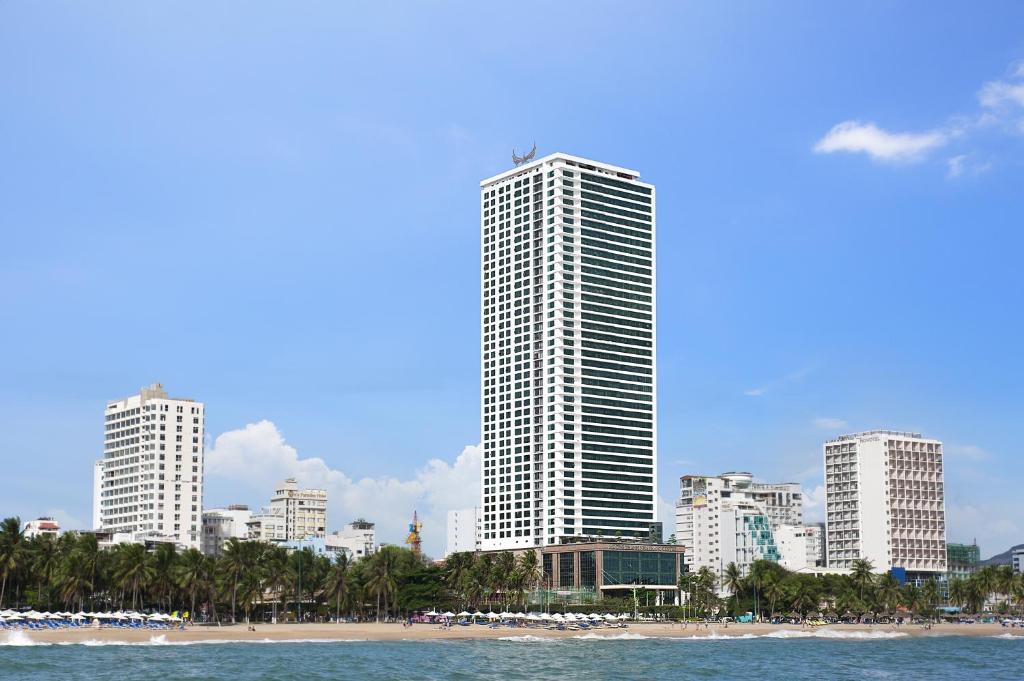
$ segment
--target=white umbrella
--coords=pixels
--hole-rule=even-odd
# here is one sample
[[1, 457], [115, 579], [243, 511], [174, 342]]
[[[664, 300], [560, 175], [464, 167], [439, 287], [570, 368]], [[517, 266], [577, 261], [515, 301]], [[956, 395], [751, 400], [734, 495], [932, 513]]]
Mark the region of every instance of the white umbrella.
[[440, 614], [439, 613], [432, 609], [426, 613], [426, 616], [437, 616]]
[[6, 621], [20, 621], [24, 619], [23, 617], [17, 614], [13, 614], [13, 615], [6, 616]]
[[564, 617], [566, 621], [575, 621], [577, 620], [577, 616], [573, 613], [569, 612], [571, 613], [566, 613]]
[[590, 614], [590, 619], [594, 621], [600, 620], [602, 619], [601, 615], [594, 613]]
[[555, 613], [551, 616], [553, 620], [559, 621], [563, 621], [565, 620], [565, 616], [564, 616], [560, 613]]
[[616, 620], [616, 616], [611, 614], [607, 614], [604, 616], [604, 620], [609, 621], [614, 621]]
[[489, 619], [496, 619], [500, 616], [492, 611], [489, 611], [485, 616]]
[[85, 619], [85, 617], [79, 614], [74, 614], [70, 616], [71, 621], [72, 620], [79, 621]]
[[34, 620], [40, 620], [45, 619], [45, 615], [35, 611], [31, 611], [25, 614], [26, 618]]
[[539, 618], [540, 619], [544, 621], [548, 621], [552, 619], [551, 615], [545, 612], [540, 615]]
[[527, 615], [525, 619], [529, 621], [540, 621], [541, 617], [531, 613], [532, 614]]
[[626, 620], [630, 619], [629, 615], [623, 614], [622, 614], [618, 616], [619, 621], [620, 620]]
[[519, 619], [522, 619], [526, 617], [526, 614], [522, 612], [518, 612], [513, 615], [512, 616]]
[[478, 610], [474, 612], [472, 616], [475, 617], [484, 617], [484, 614]]
[[442, 614], [443, 617], [448, 617], [448, 618], [456, 616], [451, 612], [449, 611], [447, 611]]
[[461, 617], [469, 617], [473, 615], [467, 611], [462, 611], [456, 616]]

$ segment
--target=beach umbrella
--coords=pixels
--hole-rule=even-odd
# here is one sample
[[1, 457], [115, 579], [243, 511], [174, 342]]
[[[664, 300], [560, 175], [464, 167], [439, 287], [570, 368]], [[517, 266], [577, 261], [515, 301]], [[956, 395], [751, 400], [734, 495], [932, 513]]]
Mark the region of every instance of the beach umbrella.
[[448, 618], [456, 616], [451, 611], [447, 611], [442, 614], [443, 617], [448, 617]]
[[426, 613], [425, 612], [426, 616], [437, 616], [440, 614], [439, 613], [432, 609]]
[[591, 613], [593, 614], [590, 614], [589, 619], [593, 621], [601, 620], [602, 619], [600, 615], [595, 613]]
[[518, 612], [513, 615], [512, 616], [518, 619], [522, 619], [526, 618], [526, 614], [522, 612]]
[[540, 619], [544, 621], [548, 621], [552, 619], [551, 615], [545, 612], [540, 615], [539, 618]]
[[500, 616], [492, 611], [489, 611], [485, 616], [489, 619], [496, 619]]
[[551, 617], [553, 620], [560, 621], [565, 621], [565, 617], [561, 614], [563, 613], [559, 613], [555, 612]]
[[609, 613], [605, 615], [603, 619], [607, 621], [614, 621], [616, 620], [616, 616]]
[[484, 617], [484, 614], [478, 610], [474, 612], [472, 616], [475, 618], [482, 617]]
[[525, 619], [529, 621], [539, 621], [541, 618], [536, 615], [531, 613], [527, 615]]
[[461, 617], [470, 617], [473, 615], [467, 611], [462, 611], [456, 616]]

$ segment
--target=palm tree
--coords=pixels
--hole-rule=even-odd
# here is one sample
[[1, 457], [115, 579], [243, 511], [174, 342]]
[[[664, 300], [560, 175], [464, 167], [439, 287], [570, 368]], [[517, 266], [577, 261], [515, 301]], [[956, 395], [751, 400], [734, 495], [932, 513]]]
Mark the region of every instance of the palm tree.
[[533, 592], [541, 582], [543, 578], [543, 568], [537, 551], [530, 550], [520, 556], [518, 570], [521, 577], [521, 585], [528, 591]]
[[43, 596], [44, 588], [50, 585], [61, 561], [57, 543], [51, 534], [43, 534], [38, 536], [30, 543], [31, 569], [37, 579], [37, 601], [42, 609], [49, 605], [49, 599]]
[[276, 595], [272, 605], [273, 611], [272, 618], [276, 623], [277, 617], [277, 607], [292, 581], [292, 576], [289, 566], [287, 550], [282, 547], [266, 547], [263, 558], [263, 564], [265, 587]]
[[0, 525], [0, 576], [2, 580], [0, 584], [0, 607], [3, 606], [7, 583], [10, 577], [15, 574], [20, 567], [23, 539], [23, 534], [20, 517], [10, 517], [4, 519]]
[[468, 596], [466, 588], [467, 582], [467, 575], [471, 572], [474, 561], [474, 554], [470, 552], [459, 552], [449, 555], [445, 560], [444, 567], [442, 573], [445, 583], [462, 605], [469, 605], [465, 602]]
[[168, 543], [160, 543], [153, 554], [153, 578], [152, 583], [154, 587], [153, 591], [157, 601], [166, 604], [166, 610], [170, 612], [172, 605], [172, 600], [176, 583], [174, 578], [178, 556], [174, 544]]
[[350, 566], [349, 556], [346, 552], [340, 551], [327, 573], [323, 585], [324, 591], [328, 598], [334, 597], [336, 606], [336, 621], [340, 621], [341, 602], [347, 596], [348, 588], [348, 574]]
[[242, 606], [245, 617], [245, 622], [249, 624], [251, 611], [257, 600], [261, 599], [264, 593], [264, 586], [259, 569], [255, 565], [253, 568], [246, 571], [243, 575], [237, 589], [237, 597]]
[[82, 609], [85, 594], [93, 589], [93, 584], [90, 578], [90, 566], [86, 554], [74, 549], [61, 563], [57, 569], [56, 580], [61, 597], [68, 608], [73, 607], [76, 602], [78, 608]]
[[141, 544], [125, 544], [118, 547], [115, 572], [115, 580], [122, 589], [132, 591], [132, 608], [135, 610], [139, 592], [151, 582], [155, 574], [152, 557]]
[[186, 591], [190, 598], [190, 613], [194, 618], [197, 594], [206, 584], [209, 579], [207, 559], [198, 550], [191, 548], [183, 552], [178, 559], [173, 572], [174, 581], [178, 587]]
[[769, 601], [769, 609], [770, 617], [773, 618], [775, 614], [775, 604], [786, 597], [786, 591], [784, 581], [771, 573], [765, 575], [762, 589], [765, 596]]
[[812, 610], [817, 608], [819, 601], [814, 586], [813, 577], [795, 576], [790, 578], [787, 590], [791, 608], [800, 613], [802, 618], [806, 618], [807, 614]]
[[887, 573], [879, 578], [877, 589], [877, 597], [880, 605], [887, 611], [894, 611], [900, 600], [900, 585], [897, 579], [891, 573]]
[[921, 597], [922, 603], [930, 618], [934, 616], [936, 606], [940, 597], [940, 593], [937, 581], [933, 578], [926, 581], [922, 587], [921, 592]]
[[94, 600], [96, 590], [100, 586], [97, 582], [97, 575], [100, 567], [101, 559], [101, 554], [96, 535], [92, 533], [85, 533], [77, 535], [75, 545], [71, 551], [78, 554], [87, 573], [91, 591], [90, 595]]
[[231, 601], [231, 613], [232, 623], [236, 622], [236, 606], [238, 585], [245, 574], [248, 566], [246, 544], [248, 543], [233, 537], [225, 541], [217, 566], [219, 575], [230, 585]]
[[723, 579], [723, 586], [730, 591], [733, 599], [733, 614], [735, 614], [738, 607], [738, 596], [744, 585], [744, 581], [741, 570], [734, 562], [730, 562], [726, 567]]
[[962, 608], [968, 603], [968, 591], [966, 579], [961, 578], [954, 578], [949, 581], [948, 590], [948, 599], [951, 604], [957, 607]]
[[859, 589], [859, 596], [861, 601], [865, 601], [865, 589], [873, 584], [874, 579], [873, 570], [873, 563], [869, 560], [860, 558], [853, 561], [850, 576], [853, 582]]
[[[383, 597], [384, 607], [383, 611], [385, 618], [389, 610], [389, 604], [397, 592], [398, 585], [396, 576], [399, 551], [398, 547], [386, 546], [372, 556], [367, 585], [370, 592], [376, 594], [379, 602]], [[381, 612], [378, 606], [378, 622], [381, 618]]]
[[1014, 573], [1012, 565], [1002, 565], [995, 568], [994, 579], [994, 590], [1004, 596], [1004, 601], [1008, 608], [1014, 581]]

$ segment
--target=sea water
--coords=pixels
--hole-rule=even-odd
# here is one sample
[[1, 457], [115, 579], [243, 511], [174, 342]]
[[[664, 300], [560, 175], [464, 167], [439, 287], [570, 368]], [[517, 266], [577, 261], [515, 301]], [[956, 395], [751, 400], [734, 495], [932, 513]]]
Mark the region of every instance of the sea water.
[[380, 642], [358, 641], [286, 641], [174, 643], [157, 634], [145, 643], [128, 644], [88, 640], [73, 644], [44, 644], [32, 639], [31, 632], [0, 633], [0, 679], [162, 680], [217, 679], [244, 681], [288, 679], [455, 679], [549, 680], [568, 679], [815, 679], [1024, 679], [1024, 632], [987, 636], [908, 636], [892, 632], [782, 630], [759, 636], [739, 634], [704, 637], [649, 638], [633, 633], [599, 637], [592, 635], [558, 639], [522, 635], [493, 640], [445, 640]]

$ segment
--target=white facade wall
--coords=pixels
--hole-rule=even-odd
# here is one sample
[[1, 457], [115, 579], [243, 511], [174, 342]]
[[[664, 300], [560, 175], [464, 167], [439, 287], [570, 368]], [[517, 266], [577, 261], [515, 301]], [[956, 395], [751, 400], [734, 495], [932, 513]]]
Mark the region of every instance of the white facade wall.
[[132, 541], [172, 541], [184, 547], [200, 548], [204, 455], [204, 405], [193, 400], [170, 398], [160, 384], [153, 384], [136, 395], [109, 403], [105, 410], [104, 454], [99, 499], [94, 505], [99, 507], [99, 525], [96, 529], [132, 536]]
[[288, 542], [287, 526], [284, 513], [268, 509], [262, 509], [252, 514], [246, 525], [247, 539], [275, 543]]
[[223, 545], [228, 539], [233, 538], [244, 540], [249, 538], [249, 531], [248, 524], [252, 515], [251, 511], [246, 507], [230, 507], [221, 509], [211, 509], [203, 511], [201, 550], [203, 554], [216, 556], [221, 553]]
[[655, 199], [654, 186], [639, 181], [636, 171], [558, 153], [525, 164], [481, 182], [482, 282], [481, 413], [484, 456], [481, 486], [481, 546], [483, 550], [512, 549], [555, 544], [568, 537], [646, 536], [656, 517], [657, 468], [656, 464]]
[[1024, 573], [1024, 549], [1020, 549], [1012, 553], [1012, 565], [1015, 572], [1020, 573]]
[[878, 573], [901, 567], [912, 573], [927, 572], [940, 573], [946, 571], [946, 545], [942, 443], [914, 433], [879, 430], [844, 436], [825, 443], [823, 449], [825, 463], [828, 567], [849, 568], [858, 557], [870, 560]]
[[775, 538], [781, 558], [779, 562], [784, 567], [790, 570], [798, 570], [808, 568], [823, 567], [822, 544], [822, 528], [817, 525], [781, 525], [775, 531]]
[[270, 503], [270, 512], [285, 518], [285, 532], [287, 540], [296, 540], [311, 537], [324, 537], [326, 533], [326, 519], [327, 491], [320, 489], [299, 489], [296, 479], [288, 479], [279, 484]]
[[44, 535], [50, 535], [56, 538], [60, 533], [60, 526], [58, 521], [50, 517], [43, 517], [24, 523], [23, 534], [26, 539], [31, 539], [37, 536]]
[[325, 550], [336, 552], [344, 552], [351, 558], [356, 560], [375, 553], [377, 548], [374, 524], [360, 519], [345, 526], [342, 530], [336, 531], [325, 536]]
[[680, 481], [680, 497], [676, 503], [675, 541], [686, 548], [687, 563], [692, 572], [706, 566], [720, 577], [729, 563], [735, 563], [745, 575], [755, 560], [777, 560], [778, 551], [773, 534], [784, 520], [802, 519], [802, 494], [798, 485], [791, 483], [754, 483], [751, 474], [730, 472], [717, 476], [683, 476]]
[[96, 530], [100, 529], [102, 524], [102, 492], [105, 463], [103, 459], [94, 462], [93, 469], [93, 492], [92, 515], [91, 529]]
[[480, 512], [478, 508], [451, 510], [447, 511], [445, 557], [458, 552], [472, 552], [480, 549], [480, 538], [479, 534]]

